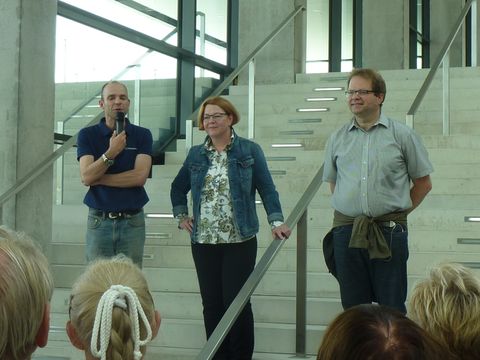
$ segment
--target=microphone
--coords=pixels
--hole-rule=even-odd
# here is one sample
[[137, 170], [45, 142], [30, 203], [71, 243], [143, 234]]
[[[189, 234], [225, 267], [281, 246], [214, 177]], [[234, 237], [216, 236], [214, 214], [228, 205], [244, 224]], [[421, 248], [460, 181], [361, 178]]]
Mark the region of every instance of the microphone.
[[116, 112], [116, 118], [115, 116], [116, 122], [116, 133], [117, 135], [121, 133], [124, 129], [125, 113], [123, 112]]

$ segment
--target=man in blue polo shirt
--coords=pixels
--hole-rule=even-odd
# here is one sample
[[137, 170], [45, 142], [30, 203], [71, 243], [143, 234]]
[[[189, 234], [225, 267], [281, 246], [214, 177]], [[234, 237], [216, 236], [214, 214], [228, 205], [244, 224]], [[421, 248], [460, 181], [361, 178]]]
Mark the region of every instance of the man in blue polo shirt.
[[152, 162], [152, 136], [150, 130], [131, 124], [125, 117], [123, 131], [118, 134], [114, 131], [117, 112], [128, 113], [130, 102], [126, 85], [117, 81], [110, 81], [103, 86], [99, 105], [104, 111], [105, 117], [96, 125], [82, 129], [78, 136], [77, 158], [80, 163], [81, 180], [84, 185], [90, 187], [83, 201], [89, 208], [86, 238], [86, 258], [88, 263], [98, 257], [109, 257], [122, 253], [129, 257], [141, 267], [142, 265], [145, 237], [145, 224], [143, 206], [149, 201], [144, 185], [149, 174]]

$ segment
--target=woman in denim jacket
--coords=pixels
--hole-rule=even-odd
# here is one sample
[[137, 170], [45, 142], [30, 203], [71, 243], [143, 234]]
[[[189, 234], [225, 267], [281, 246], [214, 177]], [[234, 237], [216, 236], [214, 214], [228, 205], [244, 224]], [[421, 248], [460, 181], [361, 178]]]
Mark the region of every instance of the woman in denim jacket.
[[[256, 262], [257, 244], [256, 234], [260, 228], [256, 212], [255, 193], [259, 191], [272, 231], [272, 235], [277, 239], [288, 238], [291, 232], [284, 221], [278, 194], [269, 171], [264, 154], [259, 145], [236, 135], [232, 126], [239, 121], [238, 112], [229, 101], [221, 97], [213, 97], [206, 100], [201, 106], [198, 117], [199, 128], [206, 131], [208, 135], [204, 143], [191, 148], [183, 165], [171, 186], [171, 199], [174, 217], [179, 220], [179, 227], [191, 233], [192, 251], [202, 298], [204, 319], [207, 338], [209, 338], [225, 312], [253, 270]], [[249, 300], [213, 359], [252, 359], [254, 345], [254, 329], [253, 316]], [[193, 206], [193, 216], [188, 216], [187, 195], [190, 190], [192, 194]]]

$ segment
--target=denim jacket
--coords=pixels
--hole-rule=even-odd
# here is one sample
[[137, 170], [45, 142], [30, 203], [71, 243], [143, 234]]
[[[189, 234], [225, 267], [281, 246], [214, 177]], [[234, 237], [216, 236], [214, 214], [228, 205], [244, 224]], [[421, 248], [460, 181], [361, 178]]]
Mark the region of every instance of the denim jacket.
[[[259, 223], [256, 211], [255, 194], [258, 190], [267, 214], [268, 222], [279, 221], [284, 221], [279, 196], [268, 168], [264, 154], [260, 146], [251, 141], [236, 135], [231, 147], [227, 152], [228, 162], [228, 173], [230, 192], [232, 199], [234, 218], [234, 222], [238, 229], [242, 239], [249, 239], [259, 231]], [[188, 192], [192, 191], [193, 209], [193, 216], [194, 220], [200, 219], [200, 205], [201, 193], [204, 186], [204, 182], [210, 163], [205, 146], [201, 144], [191, 148], [181, 169], [172, 183], [170, 194], [174, 216], [181, 214], [188, 214], [187, 196]], [[192, 242], [196, 242], [197, 228], [197, 221], [194, 222], [191, 238]]]

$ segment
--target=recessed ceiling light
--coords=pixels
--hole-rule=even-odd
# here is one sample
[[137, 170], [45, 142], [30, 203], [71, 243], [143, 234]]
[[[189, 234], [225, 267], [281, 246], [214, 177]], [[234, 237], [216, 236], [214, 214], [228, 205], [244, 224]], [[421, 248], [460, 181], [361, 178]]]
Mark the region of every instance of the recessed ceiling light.
[[329, 110], [328, 108], [297, 108], [297, 112], [325, 112]]
[[312, 102], [327, 101], [334, 101], [338, 99], [335, 97], [320, 97], [318, 98], [306, 98], [307, 103], [308, 102]]
[[313, 91], [336, 91], [343, 90], [343, 87], [321, 87], [317, 88], [314, 88]]
[[150, 218], [173, 218], [173, 214], [169, 213], [147, 213], [146, 212], [145, 217]]
[[283, 144], [279, 143], [280, 144], [272, 144], [271, 147], [274, 148], [296, 148], [303, 147], [303, 144], [297, 143], [287, 143]]

